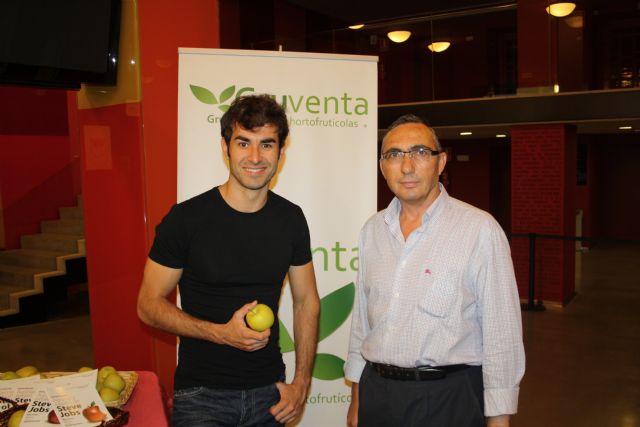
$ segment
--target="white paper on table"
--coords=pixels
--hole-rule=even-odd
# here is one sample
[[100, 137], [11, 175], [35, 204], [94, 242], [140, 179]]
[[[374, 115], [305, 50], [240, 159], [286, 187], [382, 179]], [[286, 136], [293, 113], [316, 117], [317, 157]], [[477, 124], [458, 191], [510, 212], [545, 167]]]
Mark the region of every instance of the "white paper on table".
[[[33, 376], [29, 377], [0, 381], [0, 396], [4, 398], [12, 400], [19, 404], [24, 403], [29, 403], [34, 392], [37, 384], [40, 380], [39, 376]], [[12, 407], [12, 404], [6, 402], [0, 401], [0, 412], [8, 409]]]
[[67, 427], [86, 426], [97, 426], [100, 422], [91, 422], [84, 416], [84, 411], [91, 406], [96, 406], [104, 416], [103, 420], [110, 420], [113, 418], [108, 411], [106, 406], [99, 396], [94, 384], [50, 385], [46, 387], [46, 391], [53, 408], [63, 426]]
[[[58, 386], [65, 387], [71, 386], [90, 387], [95, 389], [95, 385], [97, 377], [97, 370], [93, 370], [85, 372], [60, 376], [52, 378], [42, 379], [37, 382], [35, 392], [25, 412], [21, 425], [21, 427], [49, 427], [52, 425], [48, 422], [49, 412], [54, 408], [45, 388]], [[89, 423], [83, 425], [94, 425], [97, 423]], [[59, 419], [60, 421], [60, 415], [57, 413]]]

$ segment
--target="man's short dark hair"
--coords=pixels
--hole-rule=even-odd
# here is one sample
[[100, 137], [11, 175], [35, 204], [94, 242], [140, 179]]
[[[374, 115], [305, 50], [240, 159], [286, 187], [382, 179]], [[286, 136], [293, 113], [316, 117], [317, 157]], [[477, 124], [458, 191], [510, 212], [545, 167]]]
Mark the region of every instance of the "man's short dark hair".
[[237, 125], [249, 130], [269, 124], [277, 127], [278, 131], [278, 144], [281, 149], [289, 133], [288, 121], [284, 109], [277, 103], [273, 97], [265, 94], [259, 95], [249, 95], [236, 98], [221, 118], [221, 134], [228, 146], [231, 140], [234, 127]]
[[412, 123], [421, 124], [427, 127], [431, 132], [435, 143], [438, 150], [442, 150], [442, 147], [434, 129], [424, 120], [418, 116], [411, 114], [405, 114], [396, 119], [387, 129], [382, 141], [383, 145], [386, 138], [390, 131], [397, 127], [401, 125], [408, 124]]

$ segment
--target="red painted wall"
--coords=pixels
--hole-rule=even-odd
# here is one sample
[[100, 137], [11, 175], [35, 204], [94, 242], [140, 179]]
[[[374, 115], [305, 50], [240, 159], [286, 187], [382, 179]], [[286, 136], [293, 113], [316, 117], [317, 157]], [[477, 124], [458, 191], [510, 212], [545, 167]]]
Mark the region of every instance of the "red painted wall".
[[0, 86], [0, 171], [0, 192], [5, 238], [5, 249], [18, 249], [20, 236], [24, 234], [32, 234], [40, 231], [40, 221], [58, 218], [58, 208], [64, 206], [72, 206], [76, 204], [76, 187], [74, 183], [74, 172], [78, 170], [77, 158], [72, 155], [68, 132], [66, 100], [67, 92], [63, 90], [42, 89], [12, 86]]
[[[141, 101], [82, 110], [78, 111], [78, 126], [82, 147], [88, 265], [95, 365], [112, 364], [121, 369], [141, 369], [156, 371], [167, 392], [171, 393], [176, 362], [176, 338], [143, 325], [136, 315], [136, 299], [148, 250], [153, 239], [155, 227], [176, 200], [177, 146], [177, 93], [178, 47], [218, 47], [218, 17], [216, 0], [195, 0], [187, 2], [177, 2], [170, 0], [138, 0], [137, 5], [137, 32], [132, 42], [139, 46], [139, 57], [133, 59], [140, 65]], [[171, 23], [171, 31], [167, 30], [167, 23]]]
[[450, 195], [486, 211], [490, 211], [490, 171], [489, 148], [487, 142], [477, 141], [448, 141], [442, 145], [449, 150], [449, 155], [445, 169], [447, 182], [447, 189]]
[[56, 89], [47, 89], [13, 86], [0, 86], [0, 135], [41, 135], [50, 136], [55, 135], [60, 136], [68, 134], [66, 101], [67, 91]]
[[[151, 246], [155, 233], [155, 227], [176, 201], [177, 185], [177, 95], [178, 47], [219, 48], [219, 17], [217, 0], [194, 0], [178, 3], [171, 0], [138, 0], [143, 102], [143, 131], [145, 163], [145, 195], [147, 219], [147, 247]], [[147, 329], [152, 339], [155, 369], [167, 389], [171, 392], [173, 385], [173, 374], [176, 364], [176, 338]], [[167, 22], [172, 22], [172, 31], [167, 31]]]
[[557, 71], [557, 25], [555, 18], [551, 17], [546, 13], [545, 8], [549, 4], [549, 0], [518, 0], [517, 20], [518, 44], [518, 88], [541, 87], [549, 87], [556, 83]]
[[133, 103], [77, 111], [82, 144], [85, 230], [94, 358], [96, 366], [112, 365], [121, 370], [152, 370], [151, 355], [148, 347], [144, 345], [146, 333], [137, 318], [136, 309], [137, 291], [145, 258], [146, 242], [143, 177], [144, 172], [142, 155], [141, 122], [139, 115], [132, 114], [140, 105]]
[[639, 218], [640, 206], [640, 168], [638, 168], [638, 160], [640, 156], [640, 137], [634, 134], [627, 135], [600, 135], [594, 138], [594, 150], [592, 154], [597, 165], [595, 184], [596, 192], [595, 212], [596, 216], [596, 236], [606, 238], [631, 239], [640, 240], [640, 222]]

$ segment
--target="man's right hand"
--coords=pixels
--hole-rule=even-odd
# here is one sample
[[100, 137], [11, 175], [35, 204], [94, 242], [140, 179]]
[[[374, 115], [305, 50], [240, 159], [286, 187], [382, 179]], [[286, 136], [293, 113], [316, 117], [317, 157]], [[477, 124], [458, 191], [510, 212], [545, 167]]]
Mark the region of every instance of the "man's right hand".
[[263, 348], [267, 345], [270, 334], [270, 329], [260, 332], [256, 332], [248, 327], [245, 322], [245, 317], [247, 313], [257, 305], [257, 300], [246, 304], [236, 311], [228, 322], [224, 324], [220, 334], [220, 343], [228, 345], [249, 352], [257, 351]]

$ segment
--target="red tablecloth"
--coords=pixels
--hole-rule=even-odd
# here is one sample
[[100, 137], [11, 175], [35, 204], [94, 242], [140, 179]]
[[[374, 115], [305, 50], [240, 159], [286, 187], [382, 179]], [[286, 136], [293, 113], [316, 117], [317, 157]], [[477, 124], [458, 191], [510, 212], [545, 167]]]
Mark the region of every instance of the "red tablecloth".
[[127, 403], [122, 409], [129, 412], [129, 418], [128, 427], [169, 427], [169, 423], [163, 398], [163, 392], [156, 374], [149, 371], [137, 371], [138, 375], [138, 382], [132, 394]]

